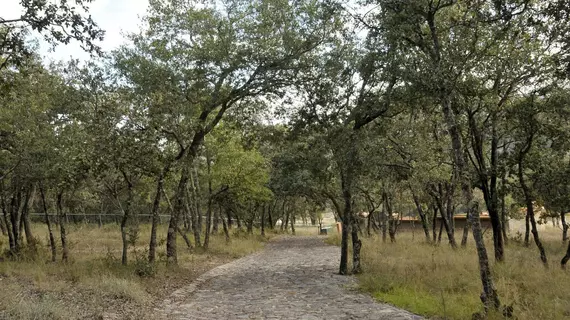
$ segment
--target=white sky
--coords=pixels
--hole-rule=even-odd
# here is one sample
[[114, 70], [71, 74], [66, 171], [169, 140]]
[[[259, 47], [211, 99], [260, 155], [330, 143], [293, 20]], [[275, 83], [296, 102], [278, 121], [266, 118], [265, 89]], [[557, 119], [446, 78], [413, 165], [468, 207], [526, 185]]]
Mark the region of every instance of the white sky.
[[[148, 4], [148, 0], [94, 0], [90, 7], [90, 13], [97, 24], [106, 32], [104, 41], [99, 44], [104, 51], [109, 51], [117, 47], [124, 41], [123, 32], [133, 32], [137, 30], [140, 23], [139, 17], [145, 14]], [[71, 57], [83, 60], [87, 60], [91, 57], [82, 50], [78, 44], [73, 42], [68, 45], [59, 44], [54, 53], [49, 51], [49, 46], [44, 43], [40, 43], [40, 52], [45, 59], [50, 60], [67, 60]], [[7, 19], [11, 19], [19, 17], [22, 12], [22, 8], [19, 4], [20, 0], [0, 0], [0, 17]]]

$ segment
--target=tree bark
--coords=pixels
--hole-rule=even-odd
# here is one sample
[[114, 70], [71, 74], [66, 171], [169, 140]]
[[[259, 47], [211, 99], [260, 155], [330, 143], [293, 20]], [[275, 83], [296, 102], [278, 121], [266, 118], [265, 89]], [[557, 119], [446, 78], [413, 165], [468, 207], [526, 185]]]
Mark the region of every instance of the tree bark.
[[[35, 191], [33, 187], [29, 187], [26, 191], [25, 198], [21, 213], [20, 220], [20, 235], [25, 234], [26, 239], [26, 243], [31, 246], [35, 246], [35, 240], [33, 236], [31, 228], [31, 224], [29, 216], [29, 210], [30, 206], [33, 206], [33, 199]], [[32, 205], [29, 203], [32, 202]]]
[[[122, 244], [122, 257], [121, 261], [122, 265], [127, 265], [128, 255], [128, 239], [127, 224], [130, 218], [131, 208], [132, 203], [134, 194], [133, 193], [133, 186], [132, 182], [124, 171], [122, 171], [123, 176], [127, 187], [127, 198], [120, 227], [121, 232]], [[120, 200], [117, 196], [117, 201], [121, 201]]]
[[167, 264], [177, 264], [177, 249], [176, 242], [179, 219], [184, 210], [184, 204], [186, 196], [186, 191], [189, 178], [188, 165], [189, 164], [185, 163], [182, 169], [181, 175], [177, 189], [175, 206], [174, 207], [174, 211], [172, 212], [167, 233], [166, 254], [167, 260]]
[[494, 253], [496, 261], [504, 261], [504, 251], [503, 232], [498, 209], [497, 170], [497, 160], [498, 138], [496, 130], [496, 113], [491, 113], [491, 136], [492, 138], [490, 151], [491, 153], [490, 167], [487, 166], [487, 161], [484, 155], [484, 149], [483, 136], [476, 124], [474, 114], [469, 112], [469, 126], [471, 130], [472, 140], [472, 147], [475, 157], [477, 165], [475, 167], [481, 182], [481, 188], [483, 192], [484, 198], [490, 218], [493, 232]]
[[150, 263], [154, 263], [156, 258], [157, 235], [157, 231], [160, 220], [159, 213], [161, 199], [161, 195], [163, 191], [163, 187], [165, 175], [166, 170], [163, 170], [157, 179], [157, 183], [154, 201], [153, 200], [152, 215], [152, 222], [150, 239], [149, 246], [149, 254], [148, 258]]
[[40, 194], [42, 202], [43, 211], [44, 211], [45, 222], [47, 227], [51, 251], [51, 260], [52, 262], [56, 262], [56, 244], [52, 229], [51, 224], [49, 217], [46, 199], [44, 191], [42, 186], [40, 184]]
[[[468, 208], [472, 228], [472, 232], [476, 247], [479, 261], [480, 278], [482, 283], [483, 291], [480, 297], [486, 311], [490, 308], [497, 310], [500, 306], [500, 301], [494, 285], [492, 277], [480, 222], [479, 210], [473, 202], [473, 196], [468, 171], [465, 165], [466, 161], [458, 126], [451, 107], [451, 99], [450, 94], [444, 93], [441, 100], [442, 107], [449, 134], [451, 138], [453, 154], [453, 158], [455, 166], [453, 179], [460, 184], [463, 196]], [[431, 23], [430, 28], [433, 32], [434, 28], [433, 23], [434, 16], [430, 16]]]
[[66, 224], [66, 213], [64, 212], [62, 203], [63, 199], [63, 190], [60, 190], [57, 195], [56, 204], [57, 213], [59, 224], [60, 232], [60, 236], [62, 248], [62, 261], [67, 262], [69, 254], [68, 249], [67, 243]]
[[351, 235], [352, 239], [353, 257], [352, 274], [360, 274], [362, 271], [360, 260], [360, 254], [362, 243], [358, 236], [358, 222], [356, 217], [352, 214], [352, 218]]
[[203, 247], [208, 250], [209, 243], [211, 226], [212, 222], [212, 213], [213, 207], [212, 209], [213, 202], [211, 171], [211, 161], [208, 151], [206, 154], [207, 171], [208, 177], [208, 200], [206, 218], [206, 228]]
[[213, 223], [211, 234], [217, 234], [219, 230], [220, 219], [221, 213], [219, 210], [214, 210]]
[[424, 213], [418, 198], [417, 196], [410, 186], [410, 188], [416, 208], [420, 217], [423, 229], [425, 234], [427, 244], [428, 243], [432, 242], [431, 241], [429, 233], [429, 229], [427, 219], [425, 213]]
[[7, 236], [7, 229], [6, 227], [3, 219], [0, 219], [0, 230], [2, 234], [2, 235]]
[[197, 186], [198, 180], [195, 172], [194, 174], [190, 173], [190, 183], [191, 193], [188, 193], [187, 201], [192, 201], [192, 208], [191, 212], [193, 212], [192, 219], [192, 228], [195, 240], [195, 246], [200, 248], [201, 244], [201, 215], [202, 215], [201, 211], [200, 200], [198, 194], [198, 188]]
[[529, 188], [526, 184], [524, 177], [523, 164], [524, 158], [526, 154], [530, 150], [532, 139], [532, 135], [527, 141], [527, 145], [521, 152], [519, 156], [518, 167], [519, 182], [520, 182], [523, 192], [527, 209], [527, 219], [530, 220], [531, 227], [531, 231], [535, 242], [539, 250], [541, 260], [543, 264], [547, 265], [547, 258], [545, 252], [545, 250], [539, 237], [533, 210], [533, 199]]
[[437, 218], [438, 210], [436, 205], [432, 205], [433, 216], [432, 223], [432, 227], [433, 243], [435, 244], [437, 240]]
[[275, 200], [275, 202], [273, 206], [268, 208], [268, 213], [267, 211], [268, 217], [268, 221], [269, 227], [272, 231], [274, 228], [274, 223], [272, 215], [275, 208], [277, 204], [277, 200]]
[[295, 213], [294, 210], [291, 214], [291, 216], [290, 221], [292, 234], [295, 235]]
[[[228, 225], [227, 225], [225, 220], [224, 219], [220, 219], [222, 220], [223, 230], [225, 235], [226, 241], [226, 242], [230, 242], [230, 238]], [[228, 215], [228, 221], [231, 221], [229, 217], [229, 212]], [[220, 205], [220, 212], [222, 211], [222, 207]]]
[[17, 190], [13, 193], [10, 205], [10, 218], [11, 222], [13, 239], [14, 243], [14, 248], [13, 252], [18, 253], [20, 250], [20, 239], [21, 239], [19, 231], [19, 211], [21, 200], [21, 190]]
[[9, 242], [9, 246], [11, 254], [16, 252], [14, 237], [10, 219], [7, 208], [6, 207], [6, 202], [3, 196], [1, 196], [2, 206], [2, 210], [3, 214], [4, 222], [6, 226]]
[[264, 237], [265, 237], [265, 222], [266, 210], [269, 210], [269, 206], [266, 206], [266, 204], [263, 204], [262, 209], [261, 219], [260, 223], [261, 231], [261, 236]]
[[560, 214], [560, 218], [562, 225], [562, 241], [565, 242], [568, 240], [568, 231], [569, 227], [567, 223], [566, 224], [565, 214], [564, 210], [561, 210]]
[[466, 247], [468, 239], [469, 229], [470, 227], [471, 229], [470, 217], [470, 213], [468, 212], [467, 211], [465, 225], [464, 227], [462, 239], [461, 243], [461, 247]]
[[501, 178], [501, 220], [503, 236], [504, 245], [508, 245], [508, 236], [507, 232], [509, 227], [508, 222], [506, 210], [506, 205], [505, 201], [506, 193], [506, 174], [507, 176], [506, 172]]

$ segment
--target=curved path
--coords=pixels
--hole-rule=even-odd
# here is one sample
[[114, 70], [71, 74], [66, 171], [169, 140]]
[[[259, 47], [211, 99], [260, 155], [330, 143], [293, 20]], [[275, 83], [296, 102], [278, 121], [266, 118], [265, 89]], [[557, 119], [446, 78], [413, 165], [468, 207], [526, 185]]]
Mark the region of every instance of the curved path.
[[422, 319], [420, 317], [388, 305], [375, 302], [371, 297], [357, 292], [355, 278], [336, 275], [341, 250], [337, 247], [326, 245], [319, 237], [281, 237], [268, 243], [264, 250], [211, 270], [198, 278], [194, 283], [177, 291], [162, 304], [162, 310], [157, 310], [165, 319], [314, 319]]

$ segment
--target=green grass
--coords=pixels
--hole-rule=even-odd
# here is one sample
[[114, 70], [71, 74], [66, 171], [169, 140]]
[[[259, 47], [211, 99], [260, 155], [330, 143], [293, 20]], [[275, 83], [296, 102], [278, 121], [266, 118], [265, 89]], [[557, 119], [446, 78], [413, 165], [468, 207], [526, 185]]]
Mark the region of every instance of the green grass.
[[[384, 243], [377, 237], [363, 239], [362, 258], [364, 273], [358, 276], [361, 289], [379, 300], [428, 317], [439, 319], [470, 319], [474, 313], [482, 311], [482, 305], [479, 298], [481, 290], [476, 252], [470, 237], [470, 246], [464, 249], [453, 250], [446, 244], [435, 246], [423, 243], [422, 237], [400, 232], [397, 243]], [[570, 271], [561, 270], [558, 263], [566, 248], [557, 235], [544, 234], [544, 240], [551, 266], [545, 268], [540, 261], [536, 246], [526, 247], [513, 241], [506, 249], [506, 263], [495, 264], [491, 255], [490, 257], [495, 285], [503, 305], [512, 305], [514, 309], [514, 318], [519, 320], [550, 319], [570, 319]], [[332, 244], [340, 244], [339, 235], [331, 235], [327, 241]], [[502, 315], [490, 314], [489, 319], [502, 319]], [[488, 240], [487, 251], [492, 254], [492, 245]]]

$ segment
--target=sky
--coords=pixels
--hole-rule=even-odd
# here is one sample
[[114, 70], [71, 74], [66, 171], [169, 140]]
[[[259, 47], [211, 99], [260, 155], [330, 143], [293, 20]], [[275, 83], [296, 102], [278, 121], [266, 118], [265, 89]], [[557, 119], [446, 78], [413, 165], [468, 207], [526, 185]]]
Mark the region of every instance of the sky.
[[[90, 6], [90, 13], [95, 21], [102, 29], [106, 31], [105, 38], [100, 44], [104, 51], [109, 51], [119, 46], [124, 40], [122, 33], [137, 31], [140, 24], [139, 17], [145, 14], [148, 4], [148, 0], [94, 0]], [[67, 60], [74, 58], [82, 60], [86, 60], [90, 59], [90, 55], [83, 51], [77, 43], [71, 43], [67, 45], [60, 44], [55, 50], [55, 52], [49, 52], [50, 46], [44, 43], [40, 42], [40, 53], [47, 60]], [[0, 0], [0, 16], [6, 19], [10, 19], [19, 17], [23, 11], [19, 3], [21, 0]]]

